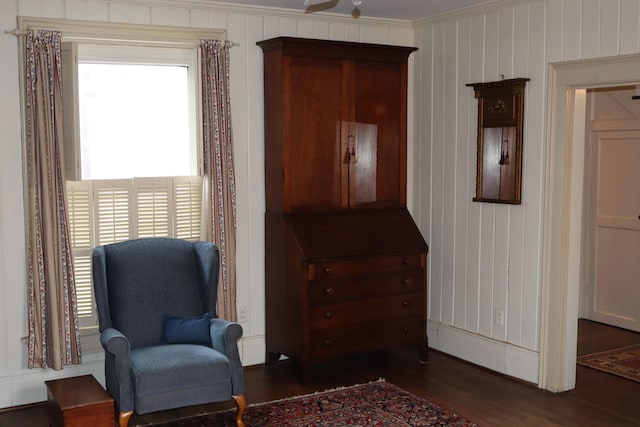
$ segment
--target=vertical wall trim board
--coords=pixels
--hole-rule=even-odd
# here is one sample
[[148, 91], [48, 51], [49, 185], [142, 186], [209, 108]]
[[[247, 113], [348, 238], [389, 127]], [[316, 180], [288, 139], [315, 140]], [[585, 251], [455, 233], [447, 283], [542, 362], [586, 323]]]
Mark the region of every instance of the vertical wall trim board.
[[[617, 25], [617, 29], [621, 29], [622, 18], [621, 15], [622, 10], [621, 3], [622, 0], [617, 0], [618, 11], [617, 16], [617, 21], [618, 19]], [[621, 48], [621, 31], [617, 31], [617, 54], [620, 54]]]

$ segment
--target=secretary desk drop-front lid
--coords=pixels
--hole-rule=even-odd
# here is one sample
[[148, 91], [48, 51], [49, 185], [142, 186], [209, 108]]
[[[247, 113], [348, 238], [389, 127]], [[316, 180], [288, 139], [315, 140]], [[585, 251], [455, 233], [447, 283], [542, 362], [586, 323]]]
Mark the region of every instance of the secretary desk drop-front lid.
[[369, 257], [421, 252], [426, 252], [428, 248], [426, 243], [409, 212], [404, 208], [395, 209], [308, 214], [291, 214], [285, 216], [285, 221], [296, 241], [303, 259], [310, 263], [329, 259], [335, 260], [357, 256]]

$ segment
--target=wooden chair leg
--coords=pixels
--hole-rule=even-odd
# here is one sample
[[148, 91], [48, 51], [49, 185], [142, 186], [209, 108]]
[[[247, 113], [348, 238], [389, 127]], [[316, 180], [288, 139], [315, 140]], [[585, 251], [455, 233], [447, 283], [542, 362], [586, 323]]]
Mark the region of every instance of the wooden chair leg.
[[246, 405], [246, 399], [244, 395], [243, 393], [243, 395], [233, 396], [232, 396], [237, 405], [238, 409], [238, 411], [236, 419], [236, 423], [237, 427], [245, 427], [245, 422], [244, 424], [243, 416]]
[[119, 414], [119, 418], [118, 423], [119, 421], [119, 427], [128, 427], [128, 423], [133, 413], [133, 411], [128, 411], [126, 412], [120, 412]]

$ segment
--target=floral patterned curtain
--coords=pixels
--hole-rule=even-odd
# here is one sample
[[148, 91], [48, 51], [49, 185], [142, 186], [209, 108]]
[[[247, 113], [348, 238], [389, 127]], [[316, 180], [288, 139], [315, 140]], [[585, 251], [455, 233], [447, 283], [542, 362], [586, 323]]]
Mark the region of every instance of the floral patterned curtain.
[[219, 317], [233, 321], [237, 321], [236, 304], [236, 201], [230, 102], [229, 63], [229, 51], [232, 43], [215, 40], [203, 40], [200, 46], [201, 50], [202, 70], [203, 156], [204, 160], [203, 239], [216, 243], [220, 251], [220, 279], [218, 289], [217, 309]]
[[61, 46], [61, 33], [48, 31], [29, 31], [25, 38], [26, 134], [27, 200], [28, 232], [27, 245], [28, 305], [28, 364], [29, 368], [48, 367], [59, 370], [65, 365], [81, 363], [78, 317], [66, 202], [63, 158]]

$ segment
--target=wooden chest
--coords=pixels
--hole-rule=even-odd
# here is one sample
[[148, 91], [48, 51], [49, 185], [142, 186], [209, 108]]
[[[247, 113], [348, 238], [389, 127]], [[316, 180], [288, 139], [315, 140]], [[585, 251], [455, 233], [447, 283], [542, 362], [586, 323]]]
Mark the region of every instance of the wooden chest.
[[48, 381], [45, 382], [47, 389], [47, 409], [50, 425], [54, 427], [113, 427], [115, 415], [113, 398], [97, 381], [92, 375], [81, 376]]

